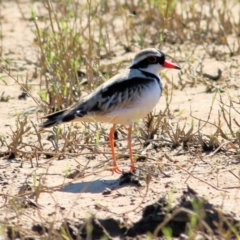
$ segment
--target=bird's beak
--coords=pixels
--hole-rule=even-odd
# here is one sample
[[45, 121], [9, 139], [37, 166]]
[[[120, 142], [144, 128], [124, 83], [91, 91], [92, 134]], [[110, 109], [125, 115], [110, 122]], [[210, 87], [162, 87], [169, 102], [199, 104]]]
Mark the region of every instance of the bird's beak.
[[180, 70], [181, 68], [178, 66], [174, 64], [169, 61], [165, 60], [163, 66], [163, 67], [167, 68], [178, 69]]

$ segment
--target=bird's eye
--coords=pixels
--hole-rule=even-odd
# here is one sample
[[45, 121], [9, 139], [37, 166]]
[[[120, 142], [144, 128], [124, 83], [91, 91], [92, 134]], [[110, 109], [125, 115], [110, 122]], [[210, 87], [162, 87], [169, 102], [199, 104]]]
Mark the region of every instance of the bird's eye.
[[151, 56], [147, 58], [149, 63], [151, 63], [152, 64], [157, 62], [157, 57], [153, 56]]

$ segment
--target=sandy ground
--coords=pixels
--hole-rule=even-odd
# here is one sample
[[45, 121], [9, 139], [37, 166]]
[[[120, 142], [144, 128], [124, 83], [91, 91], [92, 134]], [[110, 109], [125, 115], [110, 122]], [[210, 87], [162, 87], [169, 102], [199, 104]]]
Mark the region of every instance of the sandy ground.
[[[22, 225], [31, 227], [32, 222], [49, 222], [54, 221], [59, 224], [63, 218], [84, 218], [92, 214], [100, 218], [115, 217], [123, 221], [136, 222], [140, 217], [142, 208], [156, 201], [161, 196], [177, 199], [183, 191], [189, 186], [202, 196], [226, 212], [233, 212], [236, 216], [240, 215], [239, 209], [235, 205], [240, 201], [239, 180], [239, 155], [228, 153], [198, 153], [184, 150], [180, 147], [174, 150], [162, 147], [158, 152], [152, 149], [147, 152], [148, 158], [144, 163], [136, 163], [140, 170], [145, 164], [156, 167], [160, 164], [168, 177], [164, 176], [157, 168], [146, 193], [146, 183], [142, 181], [142, 187], [119, 185], [119, 175], [112, 175], [108, 169], [111, 163], [110, 150], [107, 143], [102, 145], [107, 155], [97, 154], [92, 161], [88, 161], [88, 154], [71, 157], [67, 157], [62, 160], [54, 159], [38, 159], [38, 168], [34, 159], [32, 168], [28, 160], [20, 168], [21, 158], [6, 160], [3, 155], [0, 159], [0, 204], [3, 208], [0, 212], [0, 221], [18, 222]], [[32, 32], [33, 24], [23, 19], [15, 3], [5, 1], [1, 6], [3, 39], [1, 43], [2, 47], [2, 58], [12, 62], [12, 75], [19, 79], [29, 79], [29, 83], [34, 87], [38, 79], [33, 81], [31, 77], [35, 69], [38, 59], [38, 49], [34, 42], [34, 36]], [[212, 104], [215, 94], [206, 92], [206, 86], [200, 84], [196, 87], [187, 87], [182, 90], [173, 90], [172, 99], [170, 109], [180, 113], [173, 121], [173, 125], [178, 121], [183, 125], [187, 120], [187, 129], [191, 124], [191, 118], [190, 114], [197, 118], [207, 120], [211, 108], [210, 122], [217, 122], [220, 105], [218, 99]], [[11, 128], [15, 129], [17, 113], [31, 112], [30, 119], [37, 122], [36, 103], [29, 97], [24, 100], [19, 100], [18, 97], [22, 92], [18, 84], [10, 77], [2, 71], [1, 78], [5, 80], [0, 82], [0, 95], [9, 96], [9, 101], [0, 103], [1, 116], [0, 121], [0, 135], [9, 139], [11, 134]], [[41, 183], [49, 188], [41, 192], [37, 199], [38, 208], [27, 208], [21, 213], [5, 204], [5, 200], [10, 201], [11, 197], [17, 194], [22, 184], [29, 184], [32, 188], [37, 187]], [[204, 60], [204, 72], [216, 75], [218, 67], [223, 73], [222, 78], [239, 87], [238, 71], [230, 73], [229, 67], [237, 61], [239, 62], [238, 56], [223, 62], [210, 59]], [[82, 177], [74, 181], [66, 178], [66, 174], [77, 168], [79, 164], [87, 167]], [[167, 71], [166, 75], [177, 84], [180, 73]], [[225, 101], [227, 102], [227, 94], [238, 96], [238, 91], [233, 88], [226, 89]], [[164, 95], [156, 108], [156, 112], [165, 108], [166, 102]], [[118, 161], [122, 169], [128, 169], [128, 160], [122, 158]], [[126, 148], [125, 139], [120, 139], [124, 146], [117, 150], [125, 154]], [[201, 131], [213, 133], [212, 125], [208, 125]], [[112, 189], [111, 193], [107, 195], [102, 194], [106, 188]], [[25, 2], [25, 16], [30, 11]], [[133, 149], [140, 151], [141, 146], [137, 145]], [[196, 119], [193, 125], [197, 126], [198, 122]], [[5, 151], [7, 147], [3, 146], [1, 151]], [[182, 62], [183, 70], [186, 64]], [[170, 83], [164, 85], [170, 88]], [[35, 202], [36, 196], [32, 196]], [[227, 127], [223, 123], [223, 128]]]

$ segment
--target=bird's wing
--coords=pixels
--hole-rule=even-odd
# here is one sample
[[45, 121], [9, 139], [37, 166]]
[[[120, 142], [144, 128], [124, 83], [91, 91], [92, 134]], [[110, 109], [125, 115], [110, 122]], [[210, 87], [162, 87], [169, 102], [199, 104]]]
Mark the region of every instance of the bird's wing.
[[80, 117], [90, 114], [99, 115], [103, 115], [116, 109], [131, 107], [135, 102], [138, 98], [140, 94], [142, 89], [148, 86], [151, 81], [155, 81], [155, 78], [150, 78], [145, 76], [141, 71], [128, 69], [117, 75], [112, 78], [108, 81], [99, 86], [94, 92], [90, 94], [79, 103], [75, 105], [68, 110], [68, 113], [73, 113]]
[[88, 95], [79, 102], [67, 109], [46, 116], [47, 121], [39, 126], [46, 127], [58, 124], [58, 123], [71, 121], [77, 118], [94, 115], [103, 115], [108, 113], [116, 109], [127, 108], [132, 106], [138, 98], [140, 94], [142, 89], [146, 87], [151, 81], [155, 81], [156, 77], [147, 75], [142, 72], [138, 70], [134, 69], [126, 69], [98, 87], [95, 91]]

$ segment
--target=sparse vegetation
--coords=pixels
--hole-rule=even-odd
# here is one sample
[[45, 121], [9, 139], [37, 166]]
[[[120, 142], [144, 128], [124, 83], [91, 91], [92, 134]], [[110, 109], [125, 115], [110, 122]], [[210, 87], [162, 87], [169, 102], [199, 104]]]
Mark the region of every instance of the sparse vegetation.
[[[118, 226], [116, 232], [122, 237], [130, 236], [137, 224], [134, 218], [143, 212], [142, 222], [147, 209], [161, 206], [162, 221], [157, 220], [155, 228], [150, 227], [143, 233], [146, 238], [153, 239], [159, 235], [169, 239], [182, 235], [188, 239], [195, 239], [199, 236], [208, 239], [240, 239], [239, 224], [233, 216], [224, 214], [224, 203], [231, 200], [235, 205], [239, 198], [239, 171], [238, 167], [239, 159], [240, 133], [239, 111], [240, 101], [239, 92], [240, 46], [239, 37], [240, 31], [239, 2], [218, 0], [210, 1], [201, 0], [193, 1], [172, 0], [156, 1], [119, 1], [94, 0], [78, 1], [53, 1], [47, 0], [22, 2], [17, 0], [9, 2], [1, 0], [0, 23], [0, 107], [2, 114], [0, 133], [0, 179], [1, 193], [0, 236], [6, 236], [10, 239], [29, 239], [40, 235], [42, 239], [91, 239], [99, 233], [104, 240], [113, 237], [102, 217], [107, 215], [116, 220], [109, 222]], [[68, 107], [124, 67], [128, 66], [135, 51], [150, 46], [157, 46], [165, 51], [168, 57], [181, 65], [182, 71], [176, 76], [169, 72], [161, 74], [164, 85], [164, 91], [161, 101], [161, 105], [144, 119], [136, 123], [133, 131], [134, 151], [138, 169], [133, 179], [120, 180], [145, 187], [145, 191], [121, 192], [115, 182], [111, 190], [94, 187], [109, 166], [110, 154], [108, 143], [107, 125], [96, 123], [81, 123], [64, 125], [39, 131], [38, 124], [43, 115]], [[126, 130], [120, 126], [115, 133], [116, 143], [120, 159], [128, 158], [125, 149]], [[186, 202], [178, 200], [174, 195], [181, 183], [181, 192], [191, 184], [199, 191], [199, 184], [205, 189], [197, 195], [205, 195], [206, 199], [200, 198], [195, 194], [184, 195]], [[82, 203], [79, 196], [70, 195], [68, 203], [60, 201], [59, 195], [64, 188], [65, 193], [92, 193], [91, 198], [86, 194], [87, 203]], [[208, 203], [208, 187], [219, 194], [218, 208]], [[180, 215], [185, 227], [178, 233], [174, 227]], [[8, 46], [9, 32], [16, 33], [14, 43]], [[12, 3], [15, 24], [10, 18], [7, 11]], [[94, 200], [100, 192], [113, 198]], [[220, 179], [221, 174], [229, 174], [229, 184]], [[209, 211], [214, 211], [214, 221], [208, 221]], [[47, 195], [50, 200], [49, 207], [43, 199]], [[19, 30], [27, 32], [25, 37], [20, 34]], [[56, 164], [62, 167], [60, 171], [55, 169]], [[152, 205], [143, 211], [150, 201]], [[127, 207], [122, 203], [127, 198]], [[36, 217], [38, 224], [32, 224]], [[46, 208], [47, 213], [42, 212], [42, 208]], [[235, 214], [240, 215], [234, 206]], [[82, 208], [87, 208], [83, 215]], [[112, 190], [117, 192], [113, 197]], [[72, 220], [79, 221], [73, 224]], [[100, 217], [93, 214], [99, 213]]]

